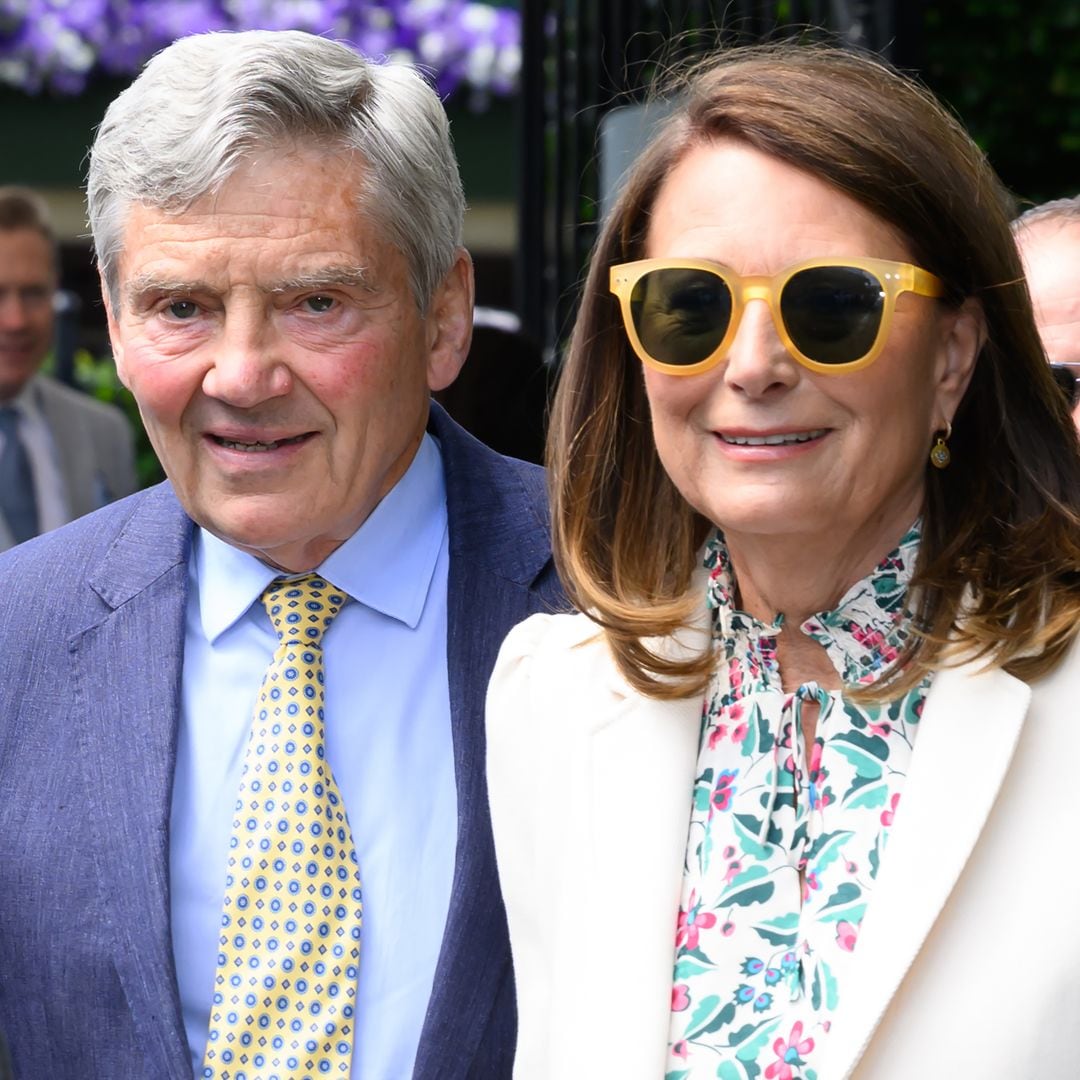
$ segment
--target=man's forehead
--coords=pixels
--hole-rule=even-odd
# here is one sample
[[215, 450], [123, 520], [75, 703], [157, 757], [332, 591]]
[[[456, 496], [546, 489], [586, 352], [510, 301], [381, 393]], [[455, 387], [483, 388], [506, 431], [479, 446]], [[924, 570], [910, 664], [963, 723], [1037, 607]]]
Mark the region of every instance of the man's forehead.
[[35, 229], [20, 228], [11, 230], [0, 229], [0, 281], [8, 288], [21, 284], [33, 284], [52, 283], [55, 278], [54, 250], [48, 239]]
[[1075, 268], [1080, 262], [1080, 220], [1068, 219], [1050, 219], [1021, 229], [1017, 236], [1018, 245], [1029, 275], [1046, 275], [1061, 267], [1069, 266]]

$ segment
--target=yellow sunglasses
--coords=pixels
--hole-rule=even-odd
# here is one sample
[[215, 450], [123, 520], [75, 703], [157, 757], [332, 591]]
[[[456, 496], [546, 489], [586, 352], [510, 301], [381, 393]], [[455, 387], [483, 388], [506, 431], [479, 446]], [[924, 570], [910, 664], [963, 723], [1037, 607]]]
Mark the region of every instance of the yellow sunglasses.
[[747, 301], [761, 299], [769, 306], [778, 335], [791, 355], [809, 370], [830, 374], [856, 371], [872, 364], [887, 340], [897, 296], [906, 291], [929, 297], [943, 297], [946, 287], [939, 277], [911, 264], [889, 260], [838, 258], [799, 262], [773, 275], [741, 276], [723, 265], [699, 259], [646, 259], [613, 266], [610, 271], [610, 291], [619, 299], [626, 333], [636, 354], [646, 365], [667, 374], [694, 375], [711, 369], [725, 357], [735, 336]]

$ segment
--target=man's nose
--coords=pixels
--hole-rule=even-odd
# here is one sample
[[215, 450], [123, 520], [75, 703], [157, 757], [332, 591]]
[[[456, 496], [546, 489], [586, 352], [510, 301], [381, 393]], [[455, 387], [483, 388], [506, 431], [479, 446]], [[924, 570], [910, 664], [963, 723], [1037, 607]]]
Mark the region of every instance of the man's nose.
[[209, 396], [238, 408], [251, 408], [267, 400], [287, 395], [292, 387], [293, 378], [283, 353], [280, 340], [274, 332], [269, 319], [252, 314], [226, 322], [224, 330], [217, 342], [212, 361], [203, 378], [203, 391]]
[[0, 291], [0, 328], [10, 331], [22, 330], [29, 326], [33, 313], [33, 305], [16, 291]]

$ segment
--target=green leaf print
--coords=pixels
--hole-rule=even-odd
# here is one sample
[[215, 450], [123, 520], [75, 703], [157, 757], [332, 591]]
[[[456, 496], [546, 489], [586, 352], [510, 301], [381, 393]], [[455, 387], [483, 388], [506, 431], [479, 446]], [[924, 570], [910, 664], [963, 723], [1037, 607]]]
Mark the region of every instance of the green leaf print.
[[841, 742], [842, 736], [837, 736], [832, 742], [832, 748], [849, 761], [856, 770], [859, 776], [874, 780], [881, 779], [883, 768], [880, 760], [871, 756], [861, 749], [846, 742]]
[[878, 572], [871, 576], [871, 581], [880, 606], [887, 610], [887, 606], [881, 604], [880, 597], [885, 596], [893, 596], [900, 588], [895, 571]]
[[861, 890], [858, 885], [852, 882], [843, 882], [837, 888], [822, 907], [822, 912], [842, 905], [846, 905], [861, 897]]
[[[684, 1038], [688, 1040], [695, 1038], [707, 1030], [715, 1030], [734, 1017], [735, 1009], [734, 1003], [730, 1002], [724, 1005], [719, 995], [709, 995], [701, 1000], [695, 1009], [688, 1026]], [[718, 1017], [723, 1018], [719, 1024], [712, 1026]]]
[[718, 1067], [716, 1075], [719, 1080], [756, 1080], [761, 1074], [761, 1068], [753, 1061], [740, 1062], [724, 1061]]
[[882, 835], [880, 832], [868, 857], [870, 868], [870, 875], [872, 880], [875, 880], [880, 866]]
[[675, 966], [674, 978], [677, 983], [697, 975], [704, 974], [713, 969], [709, 966], [698, 962], [683, 955]]
[[839, 856], [846, 842], [855, 834], [850, 830], [839, 830], [822, 835], [814, 841], [807, 854], [808, 865], [813, 864], [812, 869], [819, 873], [829, 867]]
[[751, 723], [756, 722], [758, 734], [758, 753], [763, 754], [772, 749], [774, 740], [770, 730], [768, 720], [758, 705], [753, 705], [751, 712]]
[[[753, 838], [753, 843], [758, 844], [757, 838], [761, 833], [762, 821], [749, 814], [737, 814], [733, 816], [736, 823], [736, 830], [741, 838], [748, 832]], [[771, 845], [777, 845], [781, 843], [783, 838], [778, 826], [770, 819], [766, 842]], [[756, 858], [763, 859], [768, 853], [764, 852]]]
[[835, 1011], [838, 1001], [838, 990], [836, 980], [826, 962], [821, 961], [815, 971], [811, 989], [811, 1003], [814, 1010], [820, 1011], [823, 999], [826, 1008], [830, 1011]]
[[767, 900], [772, 894], [775, 887], [772, 880], [763, 880], [768, 877], [769, 872], [765, 866], [753, 863], [733, 879], [714, 906], [717, 909], [733, 905], [745, 906], [751, 903]]
[[665, 1080], [685, 1080], [690, 1074], [690, 1070], [675, 1070], [665, 1073]]
[[736, 1010], [736, 1006], [734, 1002], [729, 1002], [713, 1019], [698, 1032], [695, 1037], [699, 1037], [715, 1033], [728, 1024], [732, 1022], [735, 1017]]
[[766, 924], [756, 924], [753, 928], [758, 936], [771, 945], [778, 948], [791, 948], [796, 944], [797, 936], [797, 929], [789, 931], [782, 931], [770, 929]]
[[748, 1025], [732, 1036], [729, 1046], [736, 1050], [736, 1058], [743, 1062], [752, 1061], [757, 1058], [761, 1050], [767, 1043], [780, 1024], [782, 1018], [777, 1017], [767, 1019], [756, 1025]]
[[889, 788], [888, 780], [883, 780], [863, 787], [849, 800], [846, 795], [842, 804], [852, 809], [863, 808], [878, 808], [884, 806], [888, 798]]
[[[735, 831], [739, 839], [741, 852], [746, 855], [758, 860], [764, 860], [769, 856], [768, 848], [760, 843], [757, 838], [759, 834], [757, 830], [752, 831], [743, 821], [746, 815], [734, 815], [733, 820]], [[760, 821], [756, 825], [760, 830]], [[755, 819], [750, 818], [751, 823]]]
[[837, 743], [849, 743], [859, 748], [869, 755], [881, 761], [887, 760], [889, 755], [888, 744], [881, 736], [875, 735], [869, 736], [859, 731], [850, 731], [836, 736], [832, 741], [832, 745], [835, 749]]

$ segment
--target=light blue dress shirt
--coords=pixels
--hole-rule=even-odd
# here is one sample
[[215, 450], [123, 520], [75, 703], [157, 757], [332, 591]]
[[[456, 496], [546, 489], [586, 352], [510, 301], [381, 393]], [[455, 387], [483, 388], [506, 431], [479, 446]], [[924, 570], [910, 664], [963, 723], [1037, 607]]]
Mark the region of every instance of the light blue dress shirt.
[[[325, 637], [327, 754], [345, 803], [359, 858], [364, 906], [355, 1049], [351, 1080], [398, 1080], [411, 1076], [448, 911], [455, 856], [457, 813], [446, 654], [448, 539], [443, 469], [436, 441], [426, 435], [409, 469], [358, 530], [317, 569], [350, 598]], [[172, 933], [178, 981], [194, 1076], [200, 1075], [214, 981], [230, 830], [255, 699], [278, 639], [258, 598], [278, 571], [198, 529], [190, 561], [181, 716], [172, 802], [170, 848]]]

